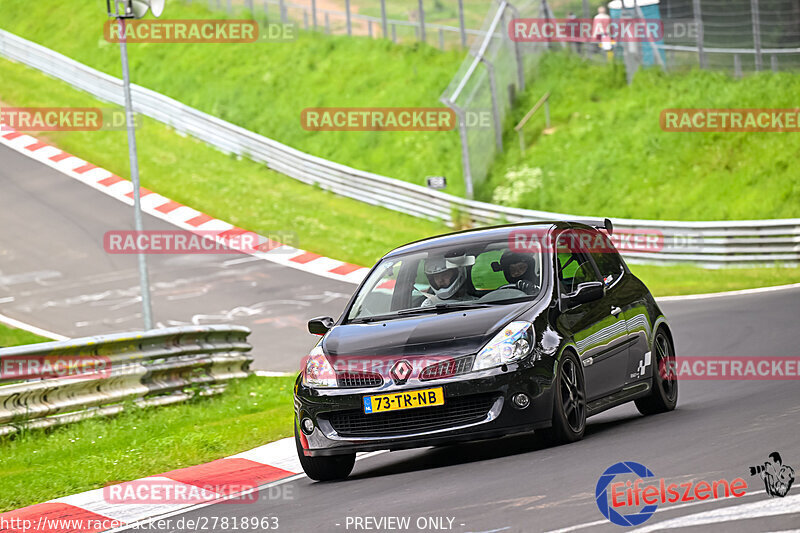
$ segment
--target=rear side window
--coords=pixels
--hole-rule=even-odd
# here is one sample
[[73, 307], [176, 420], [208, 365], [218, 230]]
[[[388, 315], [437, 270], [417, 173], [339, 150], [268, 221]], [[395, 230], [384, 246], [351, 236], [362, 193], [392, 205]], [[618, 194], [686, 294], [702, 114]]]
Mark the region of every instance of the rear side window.
[[596, 239], [601, 239], [604, 244], [601, 246], [594, 246], [592, 252], [592, 258], [596, 264], [605, 284], [609, 285], [615, 282], [621, 276], [624, 271], [622, 260], [619, 254], [610, 239], [598, 231]]
[[593, 267], [588, 257], [578, 245], [580, 241], [577, 235], [569, 231], [565, 231], [560, 233], [557, 239], [557, 254], [559, 277], [563, 293], [568, 294], [574, 292], [579, 284], [592, 281], [598, 281]]

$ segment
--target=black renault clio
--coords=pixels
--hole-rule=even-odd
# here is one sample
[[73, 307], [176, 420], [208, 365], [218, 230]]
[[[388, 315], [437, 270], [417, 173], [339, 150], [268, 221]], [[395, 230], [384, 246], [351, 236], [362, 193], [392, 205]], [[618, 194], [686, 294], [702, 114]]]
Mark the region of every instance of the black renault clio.
[[408, 244], [389, 253], [372, 268], [337, 321], [327, 316], [310, 320], [309, 331], [323, 337], [302, 363], [295, 389], [295, 435], [299, 459], [307, 475], [316, 481], [346, 478], [353, 468], [356, 452], [438, 445], [535, 431], [554, 444], [582, 439], [587, 417], [632, 400], [643, 415], [673, 410], [678, 402], [673, 343], [669, 325], [647, 287], [631, 273], [612, 243], [613, 226], [608, 220], [597, 226], [574, 222], [519, 224], [464, 231]]

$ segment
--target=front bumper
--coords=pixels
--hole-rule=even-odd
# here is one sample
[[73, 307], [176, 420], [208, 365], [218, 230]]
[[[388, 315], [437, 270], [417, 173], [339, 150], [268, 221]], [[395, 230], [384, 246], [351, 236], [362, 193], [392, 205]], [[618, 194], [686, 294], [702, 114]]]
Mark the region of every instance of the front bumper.
[[[438, 380], [422, 381], [413, 379], [400, 387], [391, 383], [375, 388], [347, 389], [314, 389], [303, 386], [299, 377], [295, 389], [295, 421], [305, 456], [323, 456], [388, 449], [395, 450], [490, 438], [539, 429], [550, 425], [552, 413], [552, 364], [540, 362], [536, 365], [510, 365]], [[442, 386], [444, 390], [445, 405], [441, 407], [423, 407], [380, 414], [363, 414], [363, 396], [403, 391], [412, 391]], [[513, 405], [511, 397], [524, 392], [532, 400], [524, 410]], [[303, 434], [298, 422], [307, 416], [315, 423], [312, 434]]]

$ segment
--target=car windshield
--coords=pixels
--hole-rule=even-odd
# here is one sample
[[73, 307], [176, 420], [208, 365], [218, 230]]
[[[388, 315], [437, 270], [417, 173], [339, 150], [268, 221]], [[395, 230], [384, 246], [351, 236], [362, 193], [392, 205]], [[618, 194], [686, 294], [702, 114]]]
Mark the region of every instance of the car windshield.
[[372, 272], [360, 290], [347, 316], [348, 322], [368, 322], [372, 320], [397, 318], [417, 314], [446, 312], [452, 310], [502, 305], [532, 299], [539, 295], [542, 285], [542, 254], [540, 246], [521, 252], [509, 250], [508, 237], [482, 242], [433, 248], [425, 251], [393, 256], [382, 260]]

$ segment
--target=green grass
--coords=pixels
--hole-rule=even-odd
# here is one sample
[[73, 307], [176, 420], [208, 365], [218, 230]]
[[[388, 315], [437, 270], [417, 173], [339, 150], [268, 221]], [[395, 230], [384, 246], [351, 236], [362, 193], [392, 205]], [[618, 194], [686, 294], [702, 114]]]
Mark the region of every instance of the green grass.
[[0, 472], [0, 512], [100, 487], [111, 481], [126, 481], [215, 460], [291, 435], [292, 429], [292, 393], [294, 377], [276, 377], [268, 378], [252, 376], [246, 379], [230, 383], [227, 392], [215, 397], [197, 399], [185, 404], [146, 409], [133, 408], [113, 418], [88, 420], [49, 430], [33, 430], [11, 437], [0, 438], [0, 454], [2, 461]]
[[[181, 102], [304, 151], [351, 166], [423, 185], [428, 175], [452, 176], [448, 191], [458, 194], [463, 193], [458, 132], [309, 132], [300, 127], [301, 110], [310, 107], [443, 107], [438, 98], [464, 59], [462, 51], [441, 52], [431, 46], [393, 45], [391, 41], [301, 32], [296, 41], [283, 43], [187, 44], [129, 44], [132, 82], [175, 98]], [[69, 17], [55, 16], [51, 2], [31, 2], [27, 0], [3, 0], [0, 12], [0, 27], [46, 46], [116, 77], [121, 77], [119, 45], [106, 42], [101, 35], [105, 16], [105, 0], [62, 0], [58, 5]], [[224, 12], [207, 10], [207, 2], [168, 2], [163, 19], [225, 18]]]
[[[401, 214], [335, 195], [285, 177], [249, 160], [227, 156], [194, 139], [180, 136], [166, 126], [145, 118], [137, 136], [142, 185], [172, 199], [244, 228], [264, 234], [275, 234], [281, 231], [294, 232], [299, 236], [298, 247], [359, 264], [370, 265], [391, 249], [406, 242], [448, 231], [444, 225]], [[90, 96], [21, 65], [0, 59], [0, 101], [11, 102], [18, 106], [64, 106], [87, 107], [102, 105]], [[127, 140], [125, 131], [98, 132], [49, 132], [44, 135], [65, 150], [82, 156], [122, 176], [129, 176]]]
[[659, 116], [664, 108], [795, 108], [800, 88], [800, 75], [788, 73], [762, 73], [737, 81], [722, 73], [694, 71], [679, 75], [664, 75], [657, 68], [638, 73], [632, 86], [626, 85], [622, 66], [589, 65], [575, 56], [561, 53], [546, 56], [540, 64], [538, 75], [523, 96], [513, 116], [518, 120], [549, 89], [554, 134], [541, 135], [545, 120], [541, 112], [526, 127], [527, 150], [522, 156], [516, 134], [505, 136], [506, 152], [496, 160], [490, 180], [479, 189], [480, 198], [529, 208], [593, 216], [688, 220], [791, 218], [800, 216], [800, 177], [795, 169], [800, 153], [797, 133], [665, 133], [660, 129]]
[[[299, 247], [338, 259], [369, 266], [389, 250], [408, 242], [449, 231], [443, 224], [423, 220], [337, 196], [282, 176], [252, 162], [227, 156], [195, 140], [178, 135], [167, 127], [146, 118], [137, 134], [143, 185], [175, 200], [247, 229], [263, 233], [293, 230], [299, 237]], [[768, 268], [717, 270], [706, 270], [689, 266], [661, 267], [633, 265], [633, 269], [658, 296], [728, 290], [800, 282], [800, 268]], [[23, 66], [0, 59], [0, 101], [19, 106], [64, 106], [91, 107], [101, 105], [90, 96]], [[123, 132], [49, 132], [45, 136], [64, 149], [123, 176], [128, 176], [127, 143]]]
[[23, 330], [4, 325], [0, 323], [0, 348], [5, 347], [11, 347], [21, 345], [45, 342], [52, 340]]

